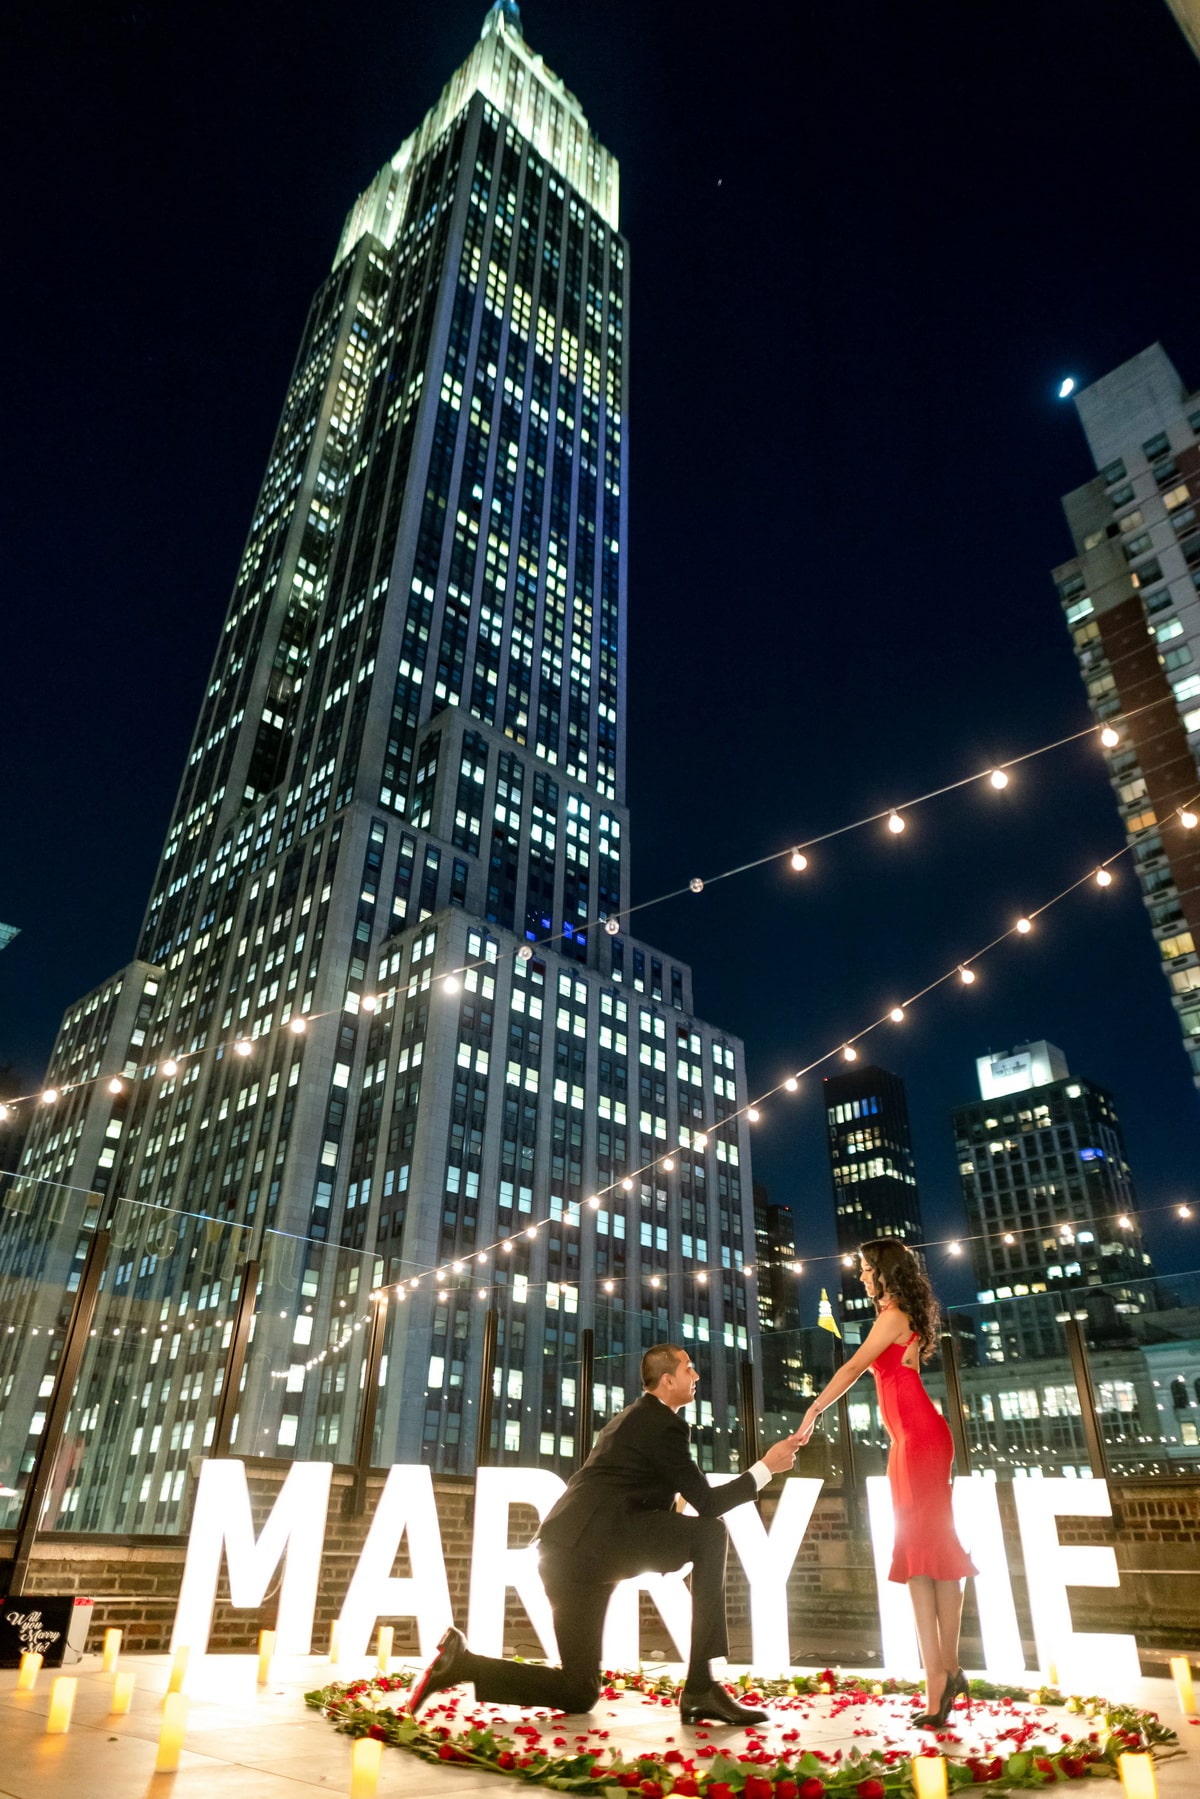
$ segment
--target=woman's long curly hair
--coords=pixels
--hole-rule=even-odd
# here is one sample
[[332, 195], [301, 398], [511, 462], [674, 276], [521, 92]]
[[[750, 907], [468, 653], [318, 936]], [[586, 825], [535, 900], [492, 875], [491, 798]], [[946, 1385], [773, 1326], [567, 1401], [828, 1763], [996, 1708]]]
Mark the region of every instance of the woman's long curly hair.
[[939, 1305], [919, 1260], [907, 1246], [895, 1238], [885, 1237], [864, 1242], [859, 1251], [860, 1260], [872, 1269], [877, 1285], [877, 1304], [886, 1298], [908, 1317], [919, 1340], [921, 1360], [927, 1360], [937, 1349], [941, 1315]]

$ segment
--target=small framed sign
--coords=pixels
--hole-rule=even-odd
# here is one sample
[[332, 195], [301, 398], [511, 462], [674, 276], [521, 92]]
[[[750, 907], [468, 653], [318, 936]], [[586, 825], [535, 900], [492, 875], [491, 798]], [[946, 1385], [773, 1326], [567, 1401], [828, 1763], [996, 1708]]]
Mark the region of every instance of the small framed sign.
[[45, 1667], [69, 1665], [81, 1659], [92, 1617], [93, 1600], [75, 1595], [38, 1595], [0, 1597], [0, 1667], [16, 1667], [25, 1652], [41, 1653]]

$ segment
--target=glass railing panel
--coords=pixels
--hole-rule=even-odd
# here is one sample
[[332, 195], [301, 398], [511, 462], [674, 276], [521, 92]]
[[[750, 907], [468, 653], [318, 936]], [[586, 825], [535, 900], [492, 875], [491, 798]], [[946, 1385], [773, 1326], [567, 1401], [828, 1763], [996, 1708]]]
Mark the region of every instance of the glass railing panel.
[[211, 1447], [250, 1234], [245, 1226], [117, 1198], [108, 1202], [105, 1216], [111, 1242], [92, 1325], [56, 1465], [54, 1489], [45, 1527], [73, 1531], [169, 1534], [183, 1529], [190, 1469]]
[[[100, 1218], [101, 1197], [89, 1191], [15, 1175], [0, 1176], [0, 1529], [15, 1528], [46, 1419], [51, 1391], [90, 1240]], [[56, 1516], [63, 1498], [56, 1482], [46, 1515]]]
[[1188, 1273], [1070, 1289], [1070, 1304], [1086, 1339], [1097, 1414], [1111, 1473], [1115, 1476], [1195, 1475], [1200, 1468], [1200, 1273]]

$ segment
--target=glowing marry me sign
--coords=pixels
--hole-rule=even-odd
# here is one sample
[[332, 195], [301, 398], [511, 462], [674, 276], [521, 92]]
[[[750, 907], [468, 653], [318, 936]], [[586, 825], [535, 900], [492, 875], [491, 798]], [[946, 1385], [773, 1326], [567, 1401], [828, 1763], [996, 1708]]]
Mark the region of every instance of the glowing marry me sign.
[[[276, 1651], [281, 1655], [310, 1653], [332, 1474], [328, 1463], [299, 1462], [291, 1467], [260, 1534], [255, 1537], [244, 1463], [232, 1459], [202, 1462], [171, 1647], [207, 1648], [220, 1567], [227, 1564], [231, 1604], [238, 1609], [259, 1608], [280, 1569]], [[1026, 1478], [1012, 1483], [1039, 1665], [1056, 1665], [1061, 1684], [1086, 1691], [1139, 1677], [1135, 1638], [1073, 1631], [1066, 1587], [1120, 1585], [1112, 1549], [1059, 1544], [1057, 1516], [1108, 1517], [1111, 1510], [1105, 1482]], [[415, 1617], [423, 1658], [453, 1620], [440, 1526], [430, 1469], [402, 1463], [391, 1468], [343, 1599], [338, 1625], [342, 1658], [364, 1658], [378, 1620]], [[538, 1571], [537, 1551], [508, 1548], [510, 1507], [528, 1504], [544, 1517], [566, 1484], [546, 1469], [496, 1468], [477, 1472], [467, 1624], [469, 1642], [480, 1653], [501, 1653], [507, 1593], [516, 1591], [549, 1659], [558, 1660], [550, 1610]], [[797, 1477], [784, 1482], [769, 1529], [751, 1503], [724, 1515], [748, 1583], [753, 1665], [765, 1674], [789, 1667], [788, 1582], [824, 1482]], [[976, 1476], [956, 1479], [954, 1501], [959, 1534], [979, 1570], [975, 1582], [986, 1669], [994, 1679], [1020, 1679], [1025, 1666], [994, 1480]], [[649, 1592], [682, 1659], [687, 1656], [692, 1600], [681, 1573], [644, 1575], [620, 1584], [610, 1605], [602, 1650], [606, 1666], [634, 1665], [639, 1659], [639, 1589]], [[892, 1543], [890, 1492], [886, 1478], [867, 1481], [884, 1665], [893, 1674], [916, 1673], [919, 1661], [907, 1591], [887, 1579]], [[398, 1579], [391, 1571], [405, 1535], [412, 1574]]]

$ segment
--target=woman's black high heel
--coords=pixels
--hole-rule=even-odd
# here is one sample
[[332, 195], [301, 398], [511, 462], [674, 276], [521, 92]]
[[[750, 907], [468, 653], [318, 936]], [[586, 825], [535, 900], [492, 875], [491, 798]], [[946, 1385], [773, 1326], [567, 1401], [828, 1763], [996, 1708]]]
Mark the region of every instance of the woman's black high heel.
[[970, 1709], [969, 1687], [964, 1671], [960, 1668], [947, 1677], [940, 1702], [936, 1710], [924, 1713], [914, 1719], [913, 1723], [916, 1728], [939, 1730], [945, 1728], [949, 1720], [954, 1701], [960, 1694], [968, 1699], [968, 1713]]

